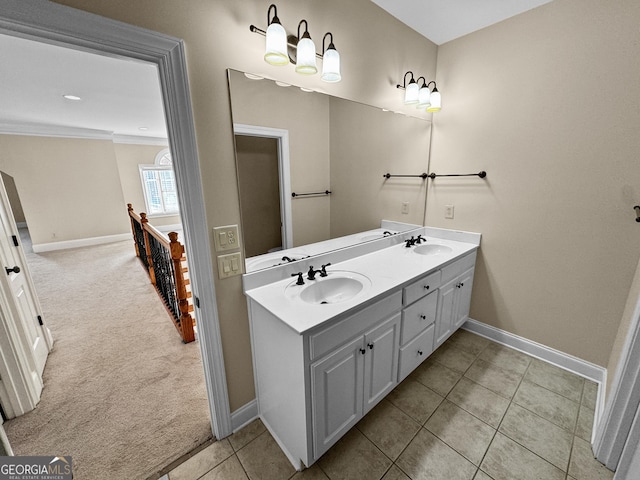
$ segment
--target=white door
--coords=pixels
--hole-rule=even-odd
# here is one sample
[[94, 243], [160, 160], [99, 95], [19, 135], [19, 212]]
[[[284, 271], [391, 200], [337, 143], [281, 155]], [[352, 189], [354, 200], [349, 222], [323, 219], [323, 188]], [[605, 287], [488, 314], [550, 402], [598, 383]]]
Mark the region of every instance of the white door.
[[51, 335], [43, 320], [41, 310], [27, 266], [25, 256], [19, 241], [19, 233], [11, 209], [4, 184], [0, 181], [0, 262], [0, 358], [0, 402], [7, 417], [11, 418], [25, 413], [33, 409], [38, 403], [43, 386], [42, 373], [53, 342]]

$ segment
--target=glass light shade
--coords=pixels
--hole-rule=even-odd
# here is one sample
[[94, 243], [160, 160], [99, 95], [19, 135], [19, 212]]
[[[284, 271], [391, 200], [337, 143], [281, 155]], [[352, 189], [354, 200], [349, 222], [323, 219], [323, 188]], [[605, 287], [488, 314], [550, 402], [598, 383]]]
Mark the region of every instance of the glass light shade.
[[430, 96], [431, 92], [426, 86], [419, 89], [418, 100], [416, 107], [419, 108], [428, 108], [430, 105]]
[[297, 59], [295, 71], [301, 74], [311, 75], [317, 73], [315, 43], [308, 37], [304, 37], [299, 40], [296, 53]]
[[338, 82], [341, 80], [340, 67], [340, 56], [335, 48], [329, 48], [324, 52], [323, 59], [323, 64], [321, 80], [332, 83]]
[[274, 22], [269, 25], [266, 32], [266, 45], [264, 59], [268, 64], [279, 66], [289, 64], [289, 58], [287, 48], [287, 37], [286, 32], [280, 23], [276, 23]]
[[434, 90], [430, 96], [430, 100], [431, 104], [430, 105], [427, 109], [428, 112], [437, 112], [441, 110], [441, 96], [439, 92], [435, 89]]
[[406, 86], [404, 103], [407, 105], [414, 104], [418, 103], [419, 89], [418, 84], [413, 81]]

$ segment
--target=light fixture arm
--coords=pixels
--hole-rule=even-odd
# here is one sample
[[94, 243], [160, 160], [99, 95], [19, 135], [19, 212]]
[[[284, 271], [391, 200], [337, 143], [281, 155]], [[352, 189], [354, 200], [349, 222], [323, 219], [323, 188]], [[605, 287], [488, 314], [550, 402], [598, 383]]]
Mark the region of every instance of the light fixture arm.
[[411, 74], [411, 78], [408, 84], [415, 83], [415, 81], [414, 76], [412, 71], [407, 71], [404, 76], [403, 83], [403, 85], [398, 84], [397, 87], [397, 88], [402, 89], [406, 89], [407, 83], [406, 78], [407, 80], [407, 75]]
[[434, 91], [437, 91], [437, 86], [435, 81], [430, 81], [430, 82], [426, 84], [427, 89], [432, 83], [434, 86]]
[[[280, 23], [279, 19], [277, 15], [277, 8], [275, 4], [271, 4], [267, 12], [267, 26], [268, 26], [272, 23]], [[270, 14], [272, 9], [273, 9], [273, 19], [270, 18]]]
[[[331, 32], [328, 32], [324, 35], [322, 45], [322, 51], [323, 55], [325, 53], [327, 49], [334, 49], [335, 51], [335, 47], [333, 43], [333, 36]], [[329, 44], [327, 48], [325, 48], [325, 41], [328, 35], [330, 38]]]
[[[308, 22], [304, 19], [302, 19], [299, 23], [297, 31], [298, 41], [302, 38], [311, 38], [309, 33], [308, 30]], [[305, 26], [305, 30], [303, 35], [301, 37], [300, 32], [300, 28], [303, 22], [304, 22]]]

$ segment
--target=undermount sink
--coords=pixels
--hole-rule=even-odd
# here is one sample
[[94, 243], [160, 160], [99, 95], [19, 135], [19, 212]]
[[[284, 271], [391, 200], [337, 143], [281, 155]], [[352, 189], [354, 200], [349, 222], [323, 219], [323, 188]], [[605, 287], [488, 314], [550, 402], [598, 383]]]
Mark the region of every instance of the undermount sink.
[[324, 304], [333, 304], [343, 302], [351, 299], [363, 292], [371, 286], [371, 282], [368, 277], [354, 272], [329, 272], [327, 277], [316, 276], [316, 280], [309, 280], [304, 277], [305, 285], [298, 285], [294, 282], [287, 286], [286, 293], [289, 298], [296, 298], [305, 303], [317, 305]]
[[454, 250], [450, 247], [445, 245], [437, 244], [425, 244], [417, 246], [412, 250], [416, 253], [423, 255], [434, 255], [449, 254]]

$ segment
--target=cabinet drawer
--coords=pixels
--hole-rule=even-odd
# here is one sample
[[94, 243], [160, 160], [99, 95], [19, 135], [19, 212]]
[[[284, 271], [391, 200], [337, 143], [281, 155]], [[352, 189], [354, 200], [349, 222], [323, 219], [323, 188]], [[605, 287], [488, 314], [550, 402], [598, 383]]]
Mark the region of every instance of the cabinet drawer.
[[431, 324], [426, 330], [415, 338], [408, 344], [400, 349], [399, 360], [399, 376], [398, 381], [401, 382], [431, 354], [433, 350], [435, 324]]
[[434, 291], [403, 310], [402, 317], [401, 344], [406, 344], [427, 327], [435, 322], [437, 309], [437, 301], [438, 297], [437, 290]]
[[367, 307], [357, 313], [315, 333], [310, 335], [309, 339], [310, 355], [312, 361], [322, 356], [331, 350], [349, 340], [356, 335], [362, 333], [380, 320], [390, 316], [401, 309], [402, 303], [402, 292], [398, 291]]
[[441, 271], [439, 270], [423, 277], [403, 289], [404, 299], [404, 306], [409, 305], [420, 298], [436, 290], [440, 286], [441, 280]]
[[473, 252], [458, 260], [453, 263], [442, 268], [442, 272], [441, 283], [443, 284], [454, 278], [469, 268], [474, 266], [476, 257], [476, 251]]

